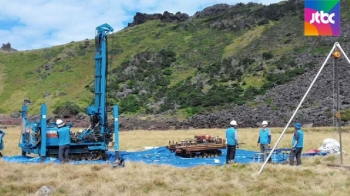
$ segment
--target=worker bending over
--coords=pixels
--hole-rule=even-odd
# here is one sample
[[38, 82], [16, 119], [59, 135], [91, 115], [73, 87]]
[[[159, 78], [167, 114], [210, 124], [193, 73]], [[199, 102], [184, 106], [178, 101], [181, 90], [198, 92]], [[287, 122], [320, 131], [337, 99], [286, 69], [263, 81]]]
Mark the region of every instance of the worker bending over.
[[57, 131], [59, 142], [58, 140], [59, 150], [59, 159], [61, 163], [64, 163], [69, 161], [69, 160], [70, 140], [71, 136], [70, 126], [66, 126], [66, 125], [61, 119], [57, 119], [56, 123], [58, 128], [58, 131]]

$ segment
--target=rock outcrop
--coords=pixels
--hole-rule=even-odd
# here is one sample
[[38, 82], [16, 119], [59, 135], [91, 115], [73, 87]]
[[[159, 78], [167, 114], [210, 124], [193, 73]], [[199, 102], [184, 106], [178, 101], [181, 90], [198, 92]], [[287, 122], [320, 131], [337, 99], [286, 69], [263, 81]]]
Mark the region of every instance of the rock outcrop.
[[6, 43], [8, 44], [3, 44], [1, 48], [0, 47], [0, 51], [13, 52], [17, 52], [17, 50], [13, 48], [12, 48], [10, 43]]
[[201, 18], [213, 16], [221, 14], [226, 11], [230, 9], [231, 6], [227, 4], [215, 4], [217, 5], [210, 6], [206, 8], [201, 11], [199, 11], [194, 14], [194, 18]]
[[167, 11], [166, 11], [162, 14], [158, 13], [154, 14], [148, 14], [137, 12], [136, 15], [135, 15], [132, 23], [128, 23], [128, 27], [130, 27], [144, 23], [150, 20], [160, 20], [164, 22], [182, 22], [188, 19], [189, 19], [189, 15], [185, 13], [177, 12], [176, 14], [170, 13]]

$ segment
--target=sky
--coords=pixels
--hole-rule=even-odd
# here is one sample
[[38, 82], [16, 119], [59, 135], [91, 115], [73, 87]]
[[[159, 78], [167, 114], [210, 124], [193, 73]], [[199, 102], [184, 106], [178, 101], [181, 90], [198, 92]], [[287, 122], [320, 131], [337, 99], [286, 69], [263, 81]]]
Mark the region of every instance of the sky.
[[107, 23], [114, 28], [114, 33], [126, 27], [128, 23], [131, 23], [136, 12], [151, 14], [156, 13], [163, 13], [167, 11], [171, 13], [181, 12], [192, 16], [196, 11], [200, 11], [209, 6], [220, 3], [225, 3], [230, 5], [234, 5], [240, 2], [245, 3], [251, 2], [260, 3], [266, 5], [279, 2], [282, 0], [55, 0], [0, 0], [0, 44], [11, 43], [12, 48], [22, 51], [28, 50], [45, 48], [69, 43], [72, 41], [80, 41], [93, 38], [95, 34], [95, 28], [102, 24]]

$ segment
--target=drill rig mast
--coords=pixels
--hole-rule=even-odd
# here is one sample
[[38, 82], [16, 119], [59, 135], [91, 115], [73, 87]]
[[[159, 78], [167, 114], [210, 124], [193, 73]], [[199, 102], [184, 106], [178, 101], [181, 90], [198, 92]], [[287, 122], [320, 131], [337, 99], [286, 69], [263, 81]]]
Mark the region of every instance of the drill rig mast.
[[96, 28], [97, 32], [95, 39], [96, 52], [95, 61], [95, 88], [94, 105], [86, 107], [86, 114], [90, 116], [91, 120], [91, 126], [95, 128], [95, 127], [99, 129], [101, 134], [103, 135], [107, 134], [108, 136], [107, 123], [106, 98], [107, 75], [108, 65], [107, 61], [108, 57], [107, 50], [107, 34], [113, 31], [113, 28], [108, 25], [107, 23]]
[[[117, 105], [113, 106], [114, 126], [114, 130], [108, 125], [107, 112], [107, 98], [106, 94], [107, 88], [108, 60], [108, 56], [107, 35], [113, 31], [113, 28], [109, 24], [104, 24], [96, 27], [95, 45], [96, 43], [95, 66], [95, 82], [94, 105], [86, 107], [86, 113], [90, 118], [90, 126], [86, 129], [80, 132], [73, 133], [71, 136], [71, 143], [70, 158], [77, 160], [84, 160], [107, 159], [106, 151], [108, 150], [108, 144], [113, 141], [113, 135], [114, 137], [114, 148], [116, 160], [117, 163], [122, 163], [122, 161], [119, 157], [119, 137], [118, 109]], [[22, 138], [18, 146], [22, 148], [22, 155], [31, 154], [31, 153], [40, 155], [43, 158], [47, 156], [54, 157], [58, 157], [58, 145], [57, 126], [54, 122], [47, 126], [46, 113], [46, 105], [42, 103], [41, 110], [41, 115], [40, 122], [30, 122], [27, 117], [27, 113], [28, 109], [26, 103], [22, 108]]]

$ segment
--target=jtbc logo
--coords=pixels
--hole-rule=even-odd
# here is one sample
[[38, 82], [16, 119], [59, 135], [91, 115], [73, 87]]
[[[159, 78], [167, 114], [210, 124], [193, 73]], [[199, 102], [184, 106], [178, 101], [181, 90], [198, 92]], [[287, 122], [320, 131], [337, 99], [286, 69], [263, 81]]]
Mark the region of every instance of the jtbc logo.
[[315, 22], [319, 24], [322, 23], [322, 24], [326, 24], [330, 23], [333, 24], [336, 22], [333, 19], [333, 18], [335, 14], [333, 12], [332, 14], [324, 13], [322, 10], [320, 13], [318, 12], [312, 14], [312, 18], [310, 22], [312, 25]]

